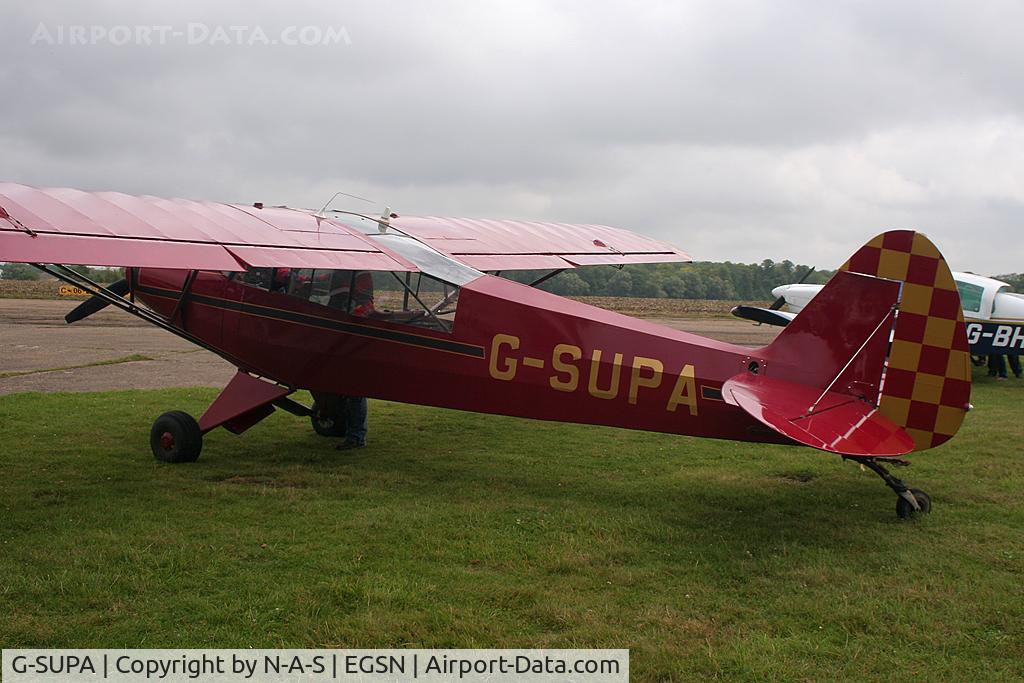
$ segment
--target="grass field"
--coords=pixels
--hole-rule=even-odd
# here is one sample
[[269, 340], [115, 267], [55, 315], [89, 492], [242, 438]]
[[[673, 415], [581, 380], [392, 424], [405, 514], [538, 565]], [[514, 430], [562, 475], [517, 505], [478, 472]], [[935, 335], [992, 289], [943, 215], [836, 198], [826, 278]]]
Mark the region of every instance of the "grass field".
[[698, 676], [728, 680], [1019, 680], [1024, 677], [1024, 521], [1023, 382], [976, 382], [974, 411], [953, 443], [915, 458], [915, 467], [898, 473], [932, 495], [935, 507], [928, 519], [899, 523], [894, 513], [895, 497], [875, 475], [810, 449], [717, 442], [609, 429], [561, 425], [372, 402], [370, 447], [353, 455], [337, 453], [302, 420], [279, 413], [240, 438], [221, 431], [208, 435], [203, 457], [193, 465], [157, 465], [148, 452], [148, 424], [163, 410], [181, 408], [199, 415], [216, 393], [209, 389], [64, 395], [21, 394], [0, 398], [0, 645], [83, 647], [404, 647], [629, 647], [634, 680], [691, 680]]

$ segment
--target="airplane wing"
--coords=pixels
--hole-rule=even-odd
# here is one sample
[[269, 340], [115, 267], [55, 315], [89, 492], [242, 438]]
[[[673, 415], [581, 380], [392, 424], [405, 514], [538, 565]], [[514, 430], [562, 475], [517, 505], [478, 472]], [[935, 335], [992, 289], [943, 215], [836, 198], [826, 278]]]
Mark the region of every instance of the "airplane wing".
[[[101, 266], [125, 266], [234, 271], [255, 267], [285, 267], [416, 272], [419, 268], [375, 238], [377, 219], [351, 220], [356, 214], [321, 216], [309, 210], [127, 195], [115, 192], [88, 192], [65, 188], [38, 188], [11, 183], [0, 183], [0, 261]], [[558, 269], [605, 264], [611, 265], [690, 261], [690, 256], [663, 242], [620, 229], [597, 225], [423, 217], [404, 217], [390, 222], [395, 228], [446, 255], [480, 271]]]
[[431, 217], [403, 217], [391, 221], [395, 227], [453, 258], [481, 271], [564, 269], [593, 265], [613, 265], [691, 261], [689, 255], [666, 243], [628, 231], [601, 225]]
[[11, 183], [0, 183], [0, 261], [100, 266], [127, 266], [206, 270], [241, 271], [251, 267], [283, 267], [404, 271], [417, 271], [415, 265], [359, 232], [336, 221], [285, 207], [268, 207], [130, 195], [114, 192], [88, 192], [64, 188], [37, 188]]

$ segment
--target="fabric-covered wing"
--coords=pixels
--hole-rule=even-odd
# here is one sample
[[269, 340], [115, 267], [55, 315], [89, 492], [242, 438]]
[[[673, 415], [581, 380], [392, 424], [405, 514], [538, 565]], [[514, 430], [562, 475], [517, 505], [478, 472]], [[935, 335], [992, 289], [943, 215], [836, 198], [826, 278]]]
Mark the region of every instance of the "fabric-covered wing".
[[402, 271], [417, 271], [413, 263], [375, 243], [359, 231], [307, 212], [280, 207], [268, 208], [221, 203], [129, 195], [113, 192], [87, 192], [63, 188], [37, 188], [11, 183], [0, 183], [0, 261], [101, 266], [124, 266], [233, 271], [240, 271], [250, 267], [291, 267]]
[[402, 217], [391, 222], [395, 227], [440, 251], [481, 271], [552, 269], [561, 269], [592, 265], [611, 265], [691, 261], [687, 254], [666, 243], [628, 231], [601, 225], [429, 217]]

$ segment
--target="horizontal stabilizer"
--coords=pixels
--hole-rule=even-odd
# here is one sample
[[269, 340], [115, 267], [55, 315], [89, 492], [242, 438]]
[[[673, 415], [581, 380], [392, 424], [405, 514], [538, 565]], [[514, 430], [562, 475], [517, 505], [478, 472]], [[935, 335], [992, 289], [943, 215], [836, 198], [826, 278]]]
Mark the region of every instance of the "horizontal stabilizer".
[[914, 441], [906, 431], [884, 415], [871, 403], [848, 394], [821, 391], [808, 386], [759, 375], [744, 373], [729, 379], [723, 386], [723, 398], [729, 403], [741, 408], [763, 424], [796, 442], [826, 451], [853, 457], [899, 457], [915, 450]]

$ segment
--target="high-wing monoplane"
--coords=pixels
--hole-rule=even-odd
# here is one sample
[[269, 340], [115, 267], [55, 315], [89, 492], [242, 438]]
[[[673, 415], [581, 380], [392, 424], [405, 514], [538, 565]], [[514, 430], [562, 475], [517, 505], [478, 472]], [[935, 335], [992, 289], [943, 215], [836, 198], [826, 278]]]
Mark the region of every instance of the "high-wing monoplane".
[[[279, 408], [310, 419], [319, 433], [336, 434], [340, 396], [352, 395], [479, 412], [752, 442], [805, 445], [856, 461], [878, 473], [897, 494], [897, 513], [904, 518], [931, 508], [928, 496], [891, 475], [885, 465], [906, 464], [903, 455], [942, 444], [955, 435], [970, 405], [970, 365], [965, 325], [956, 284], [941, 254], [922, 233], [900, 230], [883, 233], [862, 246], [769, 346], [747, 349], [592, 307], [499, 276], [513, 270], [545, 270], [533, 285], [563, 270], [586, 266], [687, 261], [688, 255], [662, 242], [606, 226], [365, 214], [179, 200], [0, 184], [0, 261], [25, 262], [90, 293], [93, 297], [67, 316], [72, 322], [110, 304], [223, 357], [238, 368], [237, 374], [198, 420], [178, 410], [159, 416], [149, 432], [153, 456], [164, 462], [189, 462], [199, 458], [203, 435], [220, 426], [241, 434]], [[76, 264], [125, 267], [125, 281], [105, 288], [67, 267]], [[313, 405], [303, 405], [292, 397], [300, 388], [311, 392]]]

